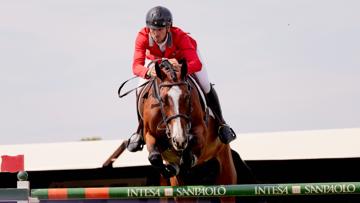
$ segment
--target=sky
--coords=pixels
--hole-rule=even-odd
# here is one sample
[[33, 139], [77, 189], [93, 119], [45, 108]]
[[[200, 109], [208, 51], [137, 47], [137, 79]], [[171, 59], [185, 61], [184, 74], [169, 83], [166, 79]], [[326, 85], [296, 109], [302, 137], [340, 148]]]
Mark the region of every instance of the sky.
[[[100, 137], [105, 140], [116, 139], [126, 139], [136, 130], [137, 124], [134, 93], [120, 100], [116, 94], [121, 83], [132, 76], [131, 64], [137, 32], [145, 25], [145, 14], [152, 7], [160, 5], [170, 8], [174, 19], [174, 25], [189, 33], [196, 39], [211, 82], [215, 84], [222, 106], [225, 119], [240, 136], [244, 133], [325, 129], [360, 127], [360, 11], [360, 1], [354, 0], [298, 0], [206, 1], [202, 0], [164, 1], [70, 0], [22, 0], [1, 0], [0, 8], [0, 144], [17, 144], [76, 141], [86, 137]], [[126, 88], [133, 88], [138, 83], [133, 81]]]

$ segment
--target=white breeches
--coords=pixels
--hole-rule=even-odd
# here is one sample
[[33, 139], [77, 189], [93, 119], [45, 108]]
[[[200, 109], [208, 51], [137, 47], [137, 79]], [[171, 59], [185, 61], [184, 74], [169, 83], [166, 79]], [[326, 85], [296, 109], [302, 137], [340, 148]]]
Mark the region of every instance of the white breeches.
[[[206, 94], [210, 92], [211, 88], [207, 73], [206, 66], [203, 61], [199, 51], [197, 49], [197, 53], [200, 60], [202, 64], [202, 69], [194, 74], [197, 76], [197, 77], [199, 84], [204, 92]], [[148, 79], [140, 78], [139, 79], [139, 85], [140, 85], [146, 82], [147, 80]], [[151, 61], [152, 60], [145, 59], [145, 64], [143, 65], [147, 68]], [[150, 67], [155, 66], [152, 63]]]

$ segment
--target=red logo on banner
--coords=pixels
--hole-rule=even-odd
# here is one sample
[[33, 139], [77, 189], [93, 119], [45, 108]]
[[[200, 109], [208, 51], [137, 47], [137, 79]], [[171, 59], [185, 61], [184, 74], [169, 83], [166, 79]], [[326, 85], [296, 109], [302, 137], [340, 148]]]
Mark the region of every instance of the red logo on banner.
[[24, 171], [24, 155], [20, 155], [14, 156], [3, 155], [2, 157], [1, 155], [2, 160], [1, 165], [1, 172], [15, 172]]

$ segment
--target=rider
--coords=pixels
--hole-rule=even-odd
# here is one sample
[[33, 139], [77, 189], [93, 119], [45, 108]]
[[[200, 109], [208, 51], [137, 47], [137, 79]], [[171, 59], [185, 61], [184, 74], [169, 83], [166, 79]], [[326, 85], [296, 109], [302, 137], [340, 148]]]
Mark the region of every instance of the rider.
[[[146, 16], [146, 26], [138, 33], [135, 44], [135, 50], [133, 62], [133, 73], [141, 78], [141, 81], [147, 80], [156, 75], [154, 64], [149, 62], [156, 59], [167, 58], [172, 65], [176, 67], [180, 67], [178, 60], [185, 58], [188, 68], [188, 74], [194, 73], [197, 77], [201, 87], [205, 94], [207, 102], [215, 115], [219, 124], [219, 137], [222, 142], [227, 144], [236, 138], [236, 135], [232, 129], [228, 126], [223, 118], [221, 109], [217, 94], [208, 79], [206, 70], [199, 57], [196, 41], [183, 31], [180, 28], [172, 26], [172, 13], [166, 8], [161, 6], [157, 6], [150, 9]], [[143, 130], [143, 125], [140, 117], [138, 114], [139, 122], [138, 130], [129, 138], [127, 148], [129, 151], [134, 152], [141, 150], [144, 144], [142, 132]]]

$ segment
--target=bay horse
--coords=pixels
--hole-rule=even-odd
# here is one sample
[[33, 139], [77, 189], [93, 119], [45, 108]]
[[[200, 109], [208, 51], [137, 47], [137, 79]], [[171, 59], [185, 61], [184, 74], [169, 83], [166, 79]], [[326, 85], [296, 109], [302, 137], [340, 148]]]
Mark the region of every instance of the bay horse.
[[[160, 62], [155, 62], [155, 68], [157, 76], [153, 78], [147, 91], [147, 96], [143, 103], [143, 110], [142, 114], [144, 127], [143, 132], [144, 138], [149, 154], [148, 158], [152, 166], [159, 170], [162, 176], [166, 178], [170, 178], [170, 184], [174, 186], [192, 184], [204, 184], [203, 182], [194, 180], [190, 181], [187, 177], [187, 172], [212, 160], [216, 160], [218, 164], [217, 172], [213, 178], [214, 180], [213, 184], [224, 185], [237, 183], [237, 176], [231, 152], [230, 145], [221, 143], [217, 133], [218, 125], [213, 117], [210, 116], [201, 103], [201, 98], [196, 88], [194, 83], [187, 74], [187, 66], [185, 61], [182, 61], [180, 70], [178, 70], [171, 65], [169, 61], [164, 59]], [[226, 202], [234, 202], [236, 198], [228, 197], [220, 200]]]

